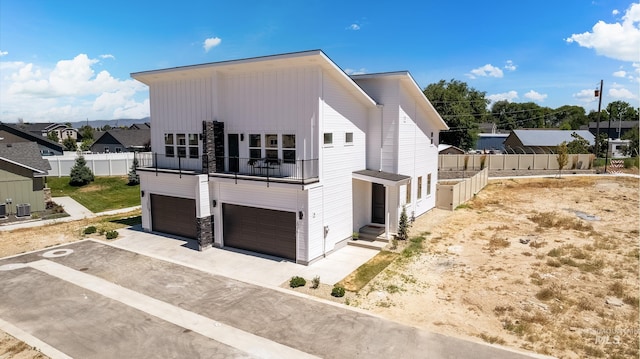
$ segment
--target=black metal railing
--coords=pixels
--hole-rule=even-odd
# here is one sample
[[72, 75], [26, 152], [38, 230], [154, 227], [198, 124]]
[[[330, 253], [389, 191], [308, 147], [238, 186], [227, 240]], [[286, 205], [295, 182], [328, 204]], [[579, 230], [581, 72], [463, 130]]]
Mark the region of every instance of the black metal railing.
[[306, 160], [286, 160], [275, 158], [253, 158], [231, 157], [216, 157], [216, 166], [218, 170], [209, 172], [210, 176], [215, 176], [226, 177], [231, 176], [238, 178], [290, 183], [311, 183], [317, 181], [319, 176], [318, 163], [318, 159]]

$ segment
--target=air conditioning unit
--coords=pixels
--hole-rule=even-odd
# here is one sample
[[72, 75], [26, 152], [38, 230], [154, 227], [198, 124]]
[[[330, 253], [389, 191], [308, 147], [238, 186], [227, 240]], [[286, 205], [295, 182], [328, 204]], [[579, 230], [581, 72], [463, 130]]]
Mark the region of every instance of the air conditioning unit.
[[2, 203], [1, 205], [0, 203], [0, 218], [6, 218], [7, 214], [7, 205], [6, 203]]
[[16, 207], [17, 214], [15, 215], [18, 217], [27, 217], [31, 215], [30, 206], [30, 204], [17, 204]]

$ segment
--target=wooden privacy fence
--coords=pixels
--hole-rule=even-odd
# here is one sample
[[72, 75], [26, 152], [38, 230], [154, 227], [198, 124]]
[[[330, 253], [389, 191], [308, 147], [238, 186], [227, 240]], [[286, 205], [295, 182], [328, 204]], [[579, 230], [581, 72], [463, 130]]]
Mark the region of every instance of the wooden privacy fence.
[[[447, 154], [443, 155], [439, 155], [438, 170], [479, 170], [485, 168], [492, 170], [558, 170], [557, 154], [462, 154], [458, 155], [452, 154]], [[591, 169], [593, 164], [593, 154], [568, 154], [568, 163], [563, 170], [572, 170], [570, 169], [584, 170]]]
[[483, 188], [488, 184], [488, 169], [485, 168], [473, 176], [455, 183], [447, 181], [441, 183], [437, 183], [436, 188], [436, 207], [441, 209], [450, 210], [454, 210], [459, 205], [469, 200]]

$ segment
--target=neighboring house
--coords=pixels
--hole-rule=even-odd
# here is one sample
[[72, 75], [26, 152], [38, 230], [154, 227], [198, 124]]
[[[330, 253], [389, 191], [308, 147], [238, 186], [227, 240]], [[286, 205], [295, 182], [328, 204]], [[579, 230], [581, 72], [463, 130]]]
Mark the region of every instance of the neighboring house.
[[3, 143], [0, 140], [0, 204], [5, 204], [6, 213], [17, 213], [16, 208], [21, 205], [28, 204], [30, 211], [41, 211], [45, 209], [44, 193], [45, 183], [45, 177], [51, 168], [48, 161], [42, 158], [38, 145], [34, 142]]
[[488, 152], [493, 151], [497, 153], [501, 153], [505, 151], [504, 142], [509, 135], [508, 133], [479, 133], [476, 143], [475, 150], [483, 152]]
[[[620, 121], [611, 119], [611, 122], [607, 121], [600, 121], [599, 132], [608, 134], [608, 138], [614, 139], [618, 139], [622, 137], [627, 132], [634, 128], [639, 126], [640, 121]], [[579, 128], [582, 130], [587, 130], [595, 136], [598, 131], [598, 125], [597, 121], [595, 122], [589, 122], [588, 126], [584, 125]]]
[[463, 154], [466, 152], [461, 149], [455, 146], [446, 144], [439, 144], [438, 147], [439, 154], [443, 155], [444, 154]]
[[150, 151], [150, 129], [141, 129], [137, 130], [131, 129], [114, 129], [96, 133], [96, 139], [90, 148], [91, 151], [95, 153], [112, 153], [131, 152]]
[[514, 153], [556, 153], [558, 144], [559, 145], [563, 142], [571, 142], [576, 139], [571, 134], [575, 134], [588, 141], [589, 145], [594, 145], [595, 137], [589, 131], [583, 130], [542, 130], [526, 129], [524, 130], [513, 130], [504, 141], [505, 152]]
[[0, 144], [28, 142], [36, 142], [39, 148], [41, 155], [45, 156], [54, 155], [62, 155], [64, 149], [62, 145], [38, 134], [25, 131], [17, 127], [16, 124], [12, 124], [0, 123]]
[[71, 138], [77, 141], [79, 136], [77, 130], [68, 126], [64, 124], [56, 123], [20, 123], [13, 125], [17, 128], [24, 131], [29, 132], [35, 135], [39, 135], [46, 138], [54, 133], [58, 139], [59, 143], [62, 143], [66, 138]]
[[438, 132], [448, 128], [408, 72], [348, 76], [320, 50], [132, 73], [133, 78], [149, 86], [151, 109], [151, 146], [156, 151], [154, 168], [139, 168], [143, 228], [197, 239], [200, 250], [213, 246], [237, 248], [276, 256], [307, 264], [338, 248], [363, 227], [372, 225], [389, 235], [397, 231], [401, 211], [404, 206], [409, 216], [418, 216], [435, 207], [438, 154]]
[[625, 153], [626, 149], [630, 146], [631, 140], [611, 139], [608, 142], [608, 156], [611, 158], [621, 158], [630, 157]]
[[149, 122], [141, 123], [141, 124], [139, 123], [133, 124], [128, 128], [131, 129], [138, 130], [145, 129], [147, 130], [151, 128], [151, 127]]

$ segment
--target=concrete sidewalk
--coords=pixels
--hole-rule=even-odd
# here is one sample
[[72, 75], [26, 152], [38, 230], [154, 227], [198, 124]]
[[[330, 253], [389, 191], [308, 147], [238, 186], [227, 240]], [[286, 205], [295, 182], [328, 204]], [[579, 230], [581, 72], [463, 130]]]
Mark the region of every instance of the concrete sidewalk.
[[61, 197], [53, 197], [51, 201], [63, 207], [64, 211], [70, 216], [47, 220], [30, 219], [18, 222], [14, 222], [0, 225], [0, 232], [4, 231], [8, 231], [25, 228], [30, 228], [52, 224], [73, 221], [105, 215], [111, 215], [130, 212], [140, 208], [139, 206], [107, 211], [98, 213], [94, 213], [70, 197], [66, 196]]

